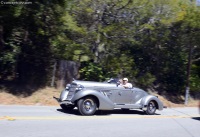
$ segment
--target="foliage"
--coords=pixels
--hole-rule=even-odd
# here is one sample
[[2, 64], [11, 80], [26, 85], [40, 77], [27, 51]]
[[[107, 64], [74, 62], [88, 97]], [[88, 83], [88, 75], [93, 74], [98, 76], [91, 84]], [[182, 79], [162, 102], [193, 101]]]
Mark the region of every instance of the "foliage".
[[98, 64], [92, 63], [90, 63], [81, 69], [80, 70], [80, 74], [82, 78], [82, 79], [86, 80], [97, 81], [101, 81], [105, 80], [105, 78], [103, 74], [103, 68], [101, 68]]
[[138, 86], [146, 87], [156, 85], [162, 91], [166, 91], [170, 93], [184, 93], [188, 71], [187, 66], [189, 59], [189, 51], [192, 49], [190, 82], [191, 92], [199, 92], [200, 69], [200, 8], [195, 5], [189, 0], [153, 0], [149, 1], [145, 0], [106, 0], [102, 1], [98, 0], [56, 0], [50, 2], [46, 0], [40, 1], [36, 0], [29, 5], [0, 5], [1, 10], [0, 17], [0, 79], [12, 79], [17, 81], [22, 84], [40, 84], [44, 85], [48, 84], [49, 78], [51, 75], [53, 60], [70, 60], [80, 62], [82, 66], [80, 70], [81, 79], [89, 80], [102, 81], [110, 77], [128, 77], [130, 81]]

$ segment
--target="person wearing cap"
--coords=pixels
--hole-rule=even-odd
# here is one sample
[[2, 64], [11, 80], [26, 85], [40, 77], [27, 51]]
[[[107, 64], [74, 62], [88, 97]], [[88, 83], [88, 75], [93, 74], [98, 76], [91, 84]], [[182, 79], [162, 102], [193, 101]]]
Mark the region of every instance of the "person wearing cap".
[[123, 86], [125, 88], [132, 88], [132, 84], [130, 83], [128, 83], [128, 78], [123, 78], [123, 80], [121, 86]]

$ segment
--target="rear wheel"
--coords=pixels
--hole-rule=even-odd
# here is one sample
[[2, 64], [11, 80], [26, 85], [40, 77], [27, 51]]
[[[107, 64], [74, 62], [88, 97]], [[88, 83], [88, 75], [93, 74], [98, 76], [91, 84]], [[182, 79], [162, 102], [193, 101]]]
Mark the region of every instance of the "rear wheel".
[[147, 106], [147, 110], [146, 111], [145, 110], [146, 114], [150, 115], [154, 115], [156, 111], [156, 105], [154, 101], [150, 101]]
[[73, 110], [75, 106], [73, 105], [68, 105], [62, 104], [60, 105], [63, 110], [67, 112], [68, 112]]
[[86, 97], [81, 99], [80, 99], [77, 104], [78, 109], [81, 114], [87, 116], [92, 115], [96, 112], [97, 106], [97, 100], [96, 102], [95, 98], [91, 97]]

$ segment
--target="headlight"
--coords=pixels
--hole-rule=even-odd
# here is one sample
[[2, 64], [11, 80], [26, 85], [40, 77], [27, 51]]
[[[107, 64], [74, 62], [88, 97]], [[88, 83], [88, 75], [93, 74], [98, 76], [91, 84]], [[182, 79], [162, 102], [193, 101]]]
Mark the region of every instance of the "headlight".
[[65, 90], [69, 90], [70, 86], [70, 84], [67, 84], [65, 88]]
[[77, 85], [76, 91], [79, 91], [83, 89], [85, 87], [81, 85]]

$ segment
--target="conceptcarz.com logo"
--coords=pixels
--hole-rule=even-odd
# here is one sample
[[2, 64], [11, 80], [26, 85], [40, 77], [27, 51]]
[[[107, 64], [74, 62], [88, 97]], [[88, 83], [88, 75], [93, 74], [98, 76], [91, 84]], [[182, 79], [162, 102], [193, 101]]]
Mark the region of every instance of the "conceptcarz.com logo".
[[21, 1], [1, 1], [0, 4], [3, 5], [23, 5], [32, 4], [32, 2], [26, 1], [27, 2]]

